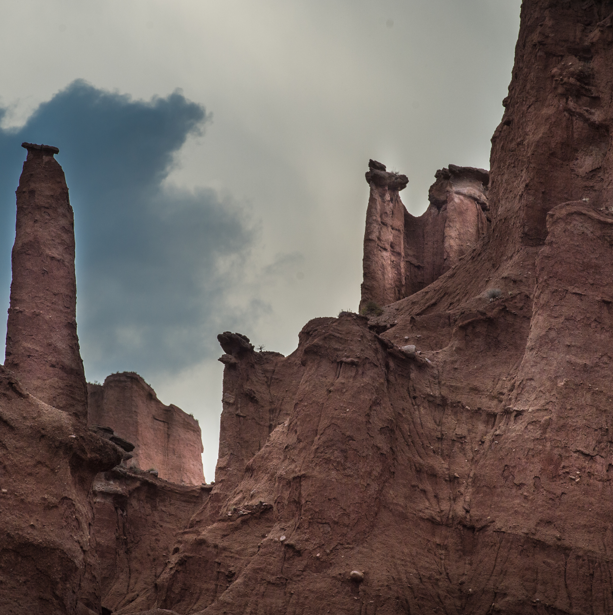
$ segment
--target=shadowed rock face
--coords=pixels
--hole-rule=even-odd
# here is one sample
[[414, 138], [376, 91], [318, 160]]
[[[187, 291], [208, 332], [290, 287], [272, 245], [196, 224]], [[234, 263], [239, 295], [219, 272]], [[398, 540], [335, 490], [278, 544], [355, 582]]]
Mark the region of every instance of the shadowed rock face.
[[176, 534], [186, 528], [191, 517], [206, 502], [211, 486], [188, 486], [169, 483], [148, 473], [136, 472], [121, 467], [97, 476], [93, 486], [95, 521], [92, 532], [96, 551], [101, 563], [100, 576], [102, 605], [112, 612], [135, 606], [134, 602], [151, 592], [175, 545]]
[[[240, 414], [225, 406], [221, 438], [241, 452], [257, 448], [249, 430], [240, 431], [240, 421], [256, 423], [270, 415], [269, 435], [243, 469], [233, 464], [232, 479], [218, 485], [181, 538], [148, 603], [186, 613], [345, 613], [380, 614], [427, 613], [605, 615], [613, 611], [611, 511], [613, 507], [612, 467], [613, 259], [613, 162], [609, 140], [613, 97], [613, 1], [524, 0], [515, 68], [502, 123], [494, 135], [488, 200], [491, 225], [475, 249], [416, 293], [377, 300], [386, 306], [380, 316], [369, 320], [352, 314], [312, 321], [302, 330], [297, 351], [262, 370], [250, 352], [226, 354], [225, 385], [236, 401], [257, 373], [256, 404], [242, 397]], [[403, 219], [396, 195], [402, 184], [378, 163], [371, 165], [371, 198], [387, 207], [386, 237], [373, 236], [372, 245], [389, 257], [380, 270], [398, 277], [384, 279], [383, 289], [402, 289]], [[443, 209], [458, 188], [452, 167], [440, 174], [431, 194], [431, 207]]]
[[485, 170], [453, 166], [436, 172], [437, 180], [429, 191], [430, 207], [421, 217], [414, 217], [407, 211], [398, 194], [408, 183], [407, 176], [388, 172], [382, 163], [371, 160], [365, 177], [371, 188], [367, 213], [364, 246], [362, 295], [360, 305], [360, 312], [371, 313], [379, 307], [393, 303], [424, 288], [458, 263], [463, 256], [473, 250], [488, 229], [488, 220], [485, 213], [488, 209], [487, 188], [489, 176]]
[[87, 419], [87, 392], [76, 327], [76, 282], [74, 265], [75, 249], [73, 212], [68, 199], [68, 190], [62, 169], [53, 156], [59, 151], [56, 147], [23, 143], [28, 152], [17, 192], [16, 238], [12, 254], [12, 281], [7, 333], [5, 366], [16, 373], [28, 392], [49, 405], [72, 414], [84, 423]]
[[108, 376], [103, 385], [88, 384], [89, 399], [88, 422], [90, 426], [110, 427], [116, 435], [134, 445], [128, 465], [143, 470], [155, 470], [161, 479], [179, 484], [199, 485], [204, 482], [202, 459], [203, 446], [198, 421], [174, 405], [166, 406], [158, 399], [153, 389], [136, 373], [126, 372]]

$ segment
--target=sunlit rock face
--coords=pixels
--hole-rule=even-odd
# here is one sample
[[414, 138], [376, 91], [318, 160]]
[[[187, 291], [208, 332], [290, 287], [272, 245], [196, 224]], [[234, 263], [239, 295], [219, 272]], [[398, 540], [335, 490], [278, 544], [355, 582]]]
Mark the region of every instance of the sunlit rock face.
[[409, 183], [407, 176], [387, 171], [384, 164], [370, 160], [366, 179], [370, 186], [370, 195], [367, 212], [364, 246], [362, 293], [360, 307], [361, 313], [372, 314], [382, 307], [406, 297], [426, 287], [448, 270], [458, 264], [462, 257], [473, 250], [488, 230], [488, 207], [487, 189], [489, 178], [488, 171], [452, 165], [436, 172], [436, 180], [429, 192], [430, 206], [422, 216], [416, 217], [408, 213], [398, 193]]

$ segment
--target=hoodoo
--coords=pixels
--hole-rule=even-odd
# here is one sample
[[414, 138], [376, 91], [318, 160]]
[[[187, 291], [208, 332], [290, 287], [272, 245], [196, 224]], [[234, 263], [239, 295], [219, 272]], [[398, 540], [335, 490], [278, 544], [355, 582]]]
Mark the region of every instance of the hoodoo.
[[28, 152], [17, 192], [16, 236], [12, 254], [12, 282], [7, 330], [5, 367], [16, 373], [22, 383], [32, 395], [52, 406], [73, 415], [86, 424], [87, 391], [76, 328], [76, 294], [74, 220], [63, 170], [53, 156], [59, 152], [57, 147], [23, 143]]
[[79, 351], [75, 320], [76, 289], [74, 271], [74, 241], [71, 210], [64, 175], [54, 156], [59, 150], [50, 146], [25, 144], [28, 154], [17, 195], [18, 207], [8, 328], [6, 365], [0, 367], [0, 515], [2, 530], [0, 537], [0, 612], [9, 615], [24, 615], [32, 613], [89, 615], [100, 611], [99, 563], [94, 552], [94, 542], [90, 534], [93, 512], [90, 497], [92, 484], [97, 473], [111, 468], [120, 462], [123, 453], [113, 444], [89, 432], [85, 423], [87, 414], [86, 385]]
[[[59, 150], [53, 146], [25, 144], [28, 154], [17, 195], [17, 221], [8, 327], [6, 365], [0, 368], [0, 515], [2, 530], [0, 540], [0, 614], [98, 615], [109, 610], [105, 605], [131, 604], [135, 591], [149, 590], [170, 555], [177, 532], [184, 529], [193, 513], [207, 500], [209, 488], [203, 487], [200, 432], [197, 422], [176, 407], [163, 405], [137, 374], [111, 376], [105, 401], [105, 388], [92, 385], [96, 393], [92, 411], [97, 422], [111, 422], [134, 439], [139, 448], [135, 460], [136, 467], [117, 467], [132, 445], [105, 426], [89, 431], [86, 386], [76, 333], [73, 217], [63, 172], [54, 157]], [[156, 463], [162, 477], [138, 469], [138, 464]], [[121, 416], [124, 410], [133, 410], [134, 416]]]
[[[104, 442], [84, 433], [70, 416], [43, 403], [52, 397], [72, 412], [79, 377], [70, 336], [62, 334], [59, 357], [75, 379], [47, 390], [45, 381], [55, 376], [38, 309], [60, 328], [74, 317], [54, 304], [40, 268], [56, 272], [60, 294], [68, 287], [69, 269], [49, 270], [47, 262], [64, 262], [41, 237], [31, 250], [23, 233], [14, 253], [14, 274], [41, 279], [41, 302], [34, 304], [24, 281], [15, 280], [11, 306], [11, 364], [34, 394], [30, 395], [9, 370], [0, 370], [0, 445], [3, 449], [0, 512], [9, 540], [0, 544], [1, 602], [19, 612], [98, 613], [102, 586], [106, 614], [235, 615], [249, 613], [398, 615], [402, 614], [607, 615], [613, 612], [613, 475], [613, 284], [613, 148], [613, 0], [524, 0], [514, 69], [503, 119], [493, 138], [491, 172], [452, 165], [437, 172], [428, 211], [418, 219], [408, 214], [398, 194], [409, 180], [370, 160], [361, 315], [347, 312], [307, 322], [291, 356], [256, 351], [245, 335], [221, 333], [224, 388], [217, 484], [204, 487], [164, 485], [160, 478], [119, 468], [97, 477], [95, 491], [97, 518], [92, 537], [87, 532], [91, 517], [84, 494], [109, 458]], [[19, 198], [27, 205], [42, 197], [29, 190], [49, 170], [50, 190], [63, 194], [51, 150], [30, 146], [28, 164], [40, 176], [24, 180]], [[40, 208], [17, 222], [37, 236], [47, 204], [43, 198]], [[102, 584], [94, 584], [90, 538], [102, 562]], [[69, 246], [67, 234], [51, 225], [60, 245]], [[17, 606], [21, 591], [29, 610]], [[44, 496], [33, 490], [45, 480]]]
[[429, 192], [430, 206], [422, 216], [416, 218], [407, 211], [398, 194], [408, 183], [407, 176], [389, 172], [382, 163], [370, 160], [366, 179], [370, 186], [364, 243], [363, 278], [360, 313], [373, 314], [383, 306], [388, 305], [423, 289], [459, 262], [462, 257], [475, 248], [479, 240], [488, 231], [488, 205], [487, 190], [489, 175], [485, 170], [452, 165], [436, 172], [436, 180]]

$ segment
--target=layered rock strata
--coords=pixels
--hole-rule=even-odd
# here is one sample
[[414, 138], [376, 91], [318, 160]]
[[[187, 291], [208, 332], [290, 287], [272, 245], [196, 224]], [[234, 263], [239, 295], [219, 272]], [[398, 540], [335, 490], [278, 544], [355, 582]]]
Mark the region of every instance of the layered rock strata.
[[131, 467], [143, 470], [154, 470], [161, 479], [179, 484], [199, 485], [204, 482], [202, 459], [203, 448], [200, 427], [197, 420], [174, 405], [165, 406], [157, 397], [154, 390], [136, 373], [126, 372], [108, 376], [103, 385], [88, 384], [89, 399], [88, 422], [90, 426], [110, 427], [116, 436], [131, 443], [135, 447], [130, 452], [131, 458], [125, 463]]
[[458, 263], [463, 256], [473, 250], [488, 229], [488, 205], [487, 190], [489, 177], [485, 170], [452, 165], [436, 172], [436, 181], [429, 191], [430, 206], [422, 216], [416, 218], [407, 211], [398, 194], [408, 183], [407, 176], [386, 171], [385, 164], [370, 160], [366, 179], [370, 186], [370, 195], [367, 212], [364, 242], [363, 279], [360, 311], [371, 313], [382, 306], [390, 304], [421, 290]]
[[5, 366], [17, 374], [24, 387], [34, 396], [51, 406], [70, 413], [86, 424], [87, 392], [76, 327], [76, 297], [74, 221], [63, 170], [53, 156], [60, 150], [52, 146], [23, 143], [28, 152], [17, 192], [16, 238], [12, 254], [12, 282], [7, 330]]

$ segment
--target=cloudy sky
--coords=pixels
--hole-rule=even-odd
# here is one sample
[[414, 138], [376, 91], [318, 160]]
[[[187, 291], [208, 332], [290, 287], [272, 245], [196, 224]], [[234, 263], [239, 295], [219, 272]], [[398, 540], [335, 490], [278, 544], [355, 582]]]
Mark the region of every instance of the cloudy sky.
[[10, 0], [3, 3], [0, 42], [0, 307], [8, 308], [16, 188], [25, 154], [21, 141], [56, 145], [68, 182], [76, 220], [79, 336], [88, 379], [101, 382], [112, 371], [137, 371], [154, 387], [163, 403], [175, 403], [200, 420], [205, 448], [205, 475], [212, 481], [217, 450], [222, 370], [216, 334], [227, 329], [245, 333], [258, 346], [288, 354], [296, 348], [298, 332], [309, 319], [357, 308], [360, 288], [363, 228], [369, 188], [363, 177], [371, 157], [410, 177], [402, 198], [413, 214], [423, 213], [435, 171], [449, 163], [488, 168], [490, 138], [502, 115], [519, 23], [520, 0], [103, 0]]

